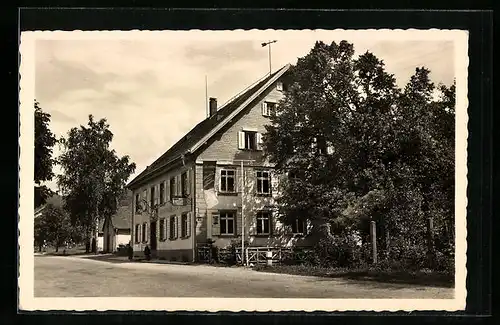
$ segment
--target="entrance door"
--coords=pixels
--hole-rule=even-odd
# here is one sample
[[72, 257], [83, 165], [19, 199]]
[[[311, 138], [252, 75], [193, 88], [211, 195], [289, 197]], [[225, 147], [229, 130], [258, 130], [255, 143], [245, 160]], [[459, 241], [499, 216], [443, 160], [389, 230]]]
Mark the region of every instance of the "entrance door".
[[156, 221], [152, 222], [151, 223], [150, 232], [151, 244], [151, 248], [152, 254], [156, 255], [157, 245], [157, 238], [156, 229], [157, 229], [156, 225]]
[[111, 251], [112, 253], [111, 248], [111, 237], [108, 233], [107, 235], [106, 248], [106, 252], [110, 253]]

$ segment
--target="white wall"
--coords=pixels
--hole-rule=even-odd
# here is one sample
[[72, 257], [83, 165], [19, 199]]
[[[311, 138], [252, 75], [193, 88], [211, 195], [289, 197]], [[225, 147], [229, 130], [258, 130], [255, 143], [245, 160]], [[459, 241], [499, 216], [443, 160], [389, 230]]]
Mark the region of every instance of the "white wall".
[[116, 246], [113, 248], [116, 250], [119, 244], [127, 245], [128, 244], [131, 238], [130, 235], [122, 234], [117, 234], [116, 237]]
[[102, 235], [99, 235], [98, 237], [97, 246], [97, 250], [98, 252], [103, 250], [104, 246], [104, 240]]

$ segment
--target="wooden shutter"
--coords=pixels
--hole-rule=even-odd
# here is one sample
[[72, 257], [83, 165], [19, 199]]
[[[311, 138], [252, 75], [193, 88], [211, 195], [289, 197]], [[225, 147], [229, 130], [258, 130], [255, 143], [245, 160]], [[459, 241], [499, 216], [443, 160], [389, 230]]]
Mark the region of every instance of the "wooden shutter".
[[240, 236], [242, 233], [242, 215], [241, 211], [236, 211], [234, 214], [234, 222], [235, 232], [237, 236]]
[[166, 238], [170, 240], [171, 239], [170, 232], [170, 223], [171, 217], [168, 217], [166, 220]]
[[191, 221], [193, 220], [191, 220], [193, 216], [193, 213], [191, 212], [190, 211], [187, 215], [187, 222], [186, 237], [190, 237], [191, 235], [191, 227], [192, 223]]
[[218, 212], [212, 212], [211, 217], [212, 215], [212, 235], [215, 236], [219, 236], [220, 234], [220, 216]]
[[262, 150], [262, 134], [260, 133], [256, 133], [256, 149], [258, 150]]
[[176, 178], [176, 194], [177, 196], [181, 196], [182, 194], [182, 188], [181, 175], [177, 175]]
[[178, 237], [178, 232], [179, 234], [178, 227], [179, 229], [178, 220], [178, 216], [175, 216], [174, 219], [174, 239], [177, 239]]
[[270, 235], [272, 235], [276, 232], [274, 228], [275, 227], [274, 218], [273, 220], [273, 215], [272, 211], [268, 211], [269, 221], [269, 231]]
[[267, 103], [268, 102], [262, 102], [261, 109], [262, 107], [262, 115], [265, 116], [269, 116], [269, 109]]
[[140, 224], [139, 223], [137, 228], [138, 236], [138, 241], [136, 242], [141, 243], [142, 241], [142, 225]]
[[189, 197], [191, 190], [191, 170], [189, 169], [187, 169], [186, 174], [186, 193]]
[[239, 131], [238, 134], [238, 149], [245, 149], [245, 132], [241, 131]]

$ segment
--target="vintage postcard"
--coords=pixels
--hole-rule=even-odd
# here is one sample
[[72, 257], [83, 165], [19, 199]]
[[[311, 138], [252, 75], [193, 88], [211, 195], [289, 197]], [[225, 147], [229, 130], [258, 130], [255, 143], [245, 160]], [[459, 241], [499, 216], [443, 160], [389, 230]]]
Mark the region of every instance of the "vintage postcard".
[[381, 30], [73, 31], [22, 31], [20, 43], [20, 119], [19, 310], [283, 311], [464, 311], [466, 298], [467, 109], [468, 32], [459, 30]]

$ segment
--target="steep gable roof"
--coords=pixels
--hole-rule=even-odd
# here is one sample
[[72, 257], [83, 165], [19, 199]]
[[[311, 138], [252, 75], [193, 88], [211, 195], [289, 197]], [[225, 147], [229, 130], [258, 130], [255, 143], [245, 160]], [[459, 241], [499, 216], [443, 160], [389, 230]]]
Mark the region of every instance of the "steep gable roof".
[[[132, 192], [127, 190], [123, 197], [119, 199], [118, 207], [116, 213], [112, 216], [110, 220], [113, 228], [118, 229], [130, 229], [131, 225], [131, 216]], [[99, 230], [103, 230], [104, 225], [104, 221], [101, 220], [102, 223], [99, 224]]]
[[289, 69], [290, 65], [287, 65], [261, 80], [255, 83], [223, 105], [216, 113], [199, 123], [190, 131], [169, 149], [129, 183], [126, 187], [132, 188], [153, 173], [176, 160], [181, 158], [187, 153], [192, 153], [232, 119], [236, 115], [249, 104], [255, 98], [261, 94]]
[[35, 212], [35, 217], [39, 216], [45, 209], [48, 205], [53, 205], [53, 206], [58, 208], [62, 208], [64, 203], [63, 197], [56, 193], [50, 197], [46, 200], [45, 204], [42, 205], [36, 208], [35, 207], [34, 214]]

